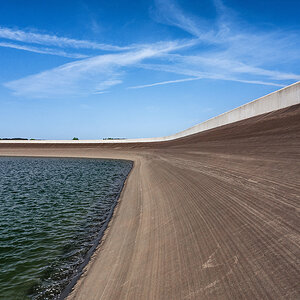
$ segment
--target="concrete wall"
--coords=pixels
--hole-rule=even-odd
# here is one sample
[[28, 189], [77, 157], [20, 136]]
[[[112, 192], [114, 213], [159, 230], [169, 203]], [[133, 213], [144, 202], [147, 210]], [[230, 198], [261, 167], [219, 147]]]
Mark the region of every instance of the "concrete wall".
[[67, 140], [54, 140], [32, 141], [0, 141], [0, 143], [123, 143], [146, 142], [156, 142], [172, 140], [221, 126], [266, 113], [287, 107], [297, 104], [300, 104], [300, 81], [291, 85], [267, 95], [250, 102], [239, 107], [203, 122], [185, 130], [169, 136], [152, 138], [131, 139], [117, 140], [81, 140], [77, 141]]
[[217, 127], [235, 122], [252, 117], [287, 107], [300, 103], [300, 82], [296, 83], [267, 95], [245, 104], [239, 107], [203, 122], [185, 130], [168, 137], [172, 139], [177, 138], [196, 133]]

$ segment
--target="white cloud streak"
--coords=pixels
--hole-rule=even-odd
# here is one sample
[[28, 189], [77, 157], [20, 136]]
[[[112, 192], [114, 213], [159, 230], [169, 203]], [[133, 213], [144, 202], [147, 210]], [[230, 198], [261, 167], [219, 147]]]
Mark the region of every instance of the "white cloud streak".
[[61, 37], [54, 35], [44, 34], [38, 33], [28, 32], [21, 30], [15, 30], [8, 28], [0, 27], [0, 38], [21, 42], [35, 44], [45, 45], [58, 47], [65, 48], [88, 49], [100, 50], [111, 51], [120, 51], [129, 50], [129, 47], [122, 47], [106, 44], [100, 43], [84, 40], [80, 40], [63, 37]]
[[192, 76], [203, 76], [211, 74], [220, 74], [220, 76], [226, 75], [227, 76], [235, 74], [236, 75], [250, 75], [258, 77], [266, 77], [272, 80], [293, 80], [297, 81], [300, 80], [300, 75], [293, 73], [282, 72], [275, 70], [270, 70], [245, 64], [236, 60], [224, 57], [221, 55], [211, 55], [203, 54], [195, 55], [167, 54], [163, 58], [168, 64], [142, 65], [141, 67], [148, 68], [154, 70], [163, 71]]
[[15, 44], [13, 43], [0, 42], [0, 47], [11, 48], [31, 52], [43, 54], [53, 55], [57, 56], [61, 56], [71, 58], [77, 58], [77, 59], [82, 58], [86, 58], [89, 56], [85, 55], [76, 53], [68, 53], [62, 50], [59, 50], [47, 48], [39, 48], [31, 46]]
[[180, 83], [184, 82], [200, 80], [204, 78], [215, 79], [221, 80], [234, 81], [244, 83], [274, 86], [283, 87], [284, 85], [271, 82], [250, 80], [244, 80], [236, 78], [230, 78], [226, 77], [222, 78], [222, 77], [216, 74], [214, 75], [211, 74], [208, 78], [208, 75], [207, 75], [203, 77], [195, 77], [166, 81], [158, 82], [150, 84], [128, 87], [128, 89], [139, 89], [164, 85]]
[[193, 17], [183, 13], [181, 9], [176, 5], [175, 1], [161, 0], [155, 0], [156, 4], [157, 10], [154, 16], [157, 21], [166, 24], [180, 28], [185, 31], [198, 38], [202, 41], [211, 42], [211, 41], [216, 42], [214, 31], [206, 20], [202, 19], [197, 19]]
[[128, 87], [128, 89], [139, 89], [144, 88], [157, 86], [169, 84], [178, 83], [184, 82], [198, 80], [203, 78], [201, 77], [193, 77], [191, 78], [187, 78], [175, 80], [173, 80], [158, 82], [149, 84], [141, 85], [136, 86]]
[[145, 59], [159, 56], [163, 54], [186, 46], [181, 42], [166, 42], [148, 46], [138, 50], [134, 50], [123, 53], [102, 55], [69, 63], [56, 68], [10, 82], [6, 83], [5, 86], [13, 90], [15, 95], [19, 95], [39, 98], [48, 97], [57, 97], [69, 95], [75, 95], [80, 96], [94, 93], [98, 93], [112, 86], [122, 83], [122, 68], [134, 65]]

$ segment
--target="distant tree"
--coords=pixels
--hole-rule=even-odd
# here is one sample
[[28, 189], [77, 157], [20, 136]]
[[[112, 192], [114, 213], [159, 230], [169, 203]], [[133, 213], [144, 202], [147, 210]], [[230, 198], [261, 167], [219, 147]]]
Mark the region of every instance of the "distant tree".
[[73, 140], [80, 140], [76, 137], [73, 137], [72, 141]]

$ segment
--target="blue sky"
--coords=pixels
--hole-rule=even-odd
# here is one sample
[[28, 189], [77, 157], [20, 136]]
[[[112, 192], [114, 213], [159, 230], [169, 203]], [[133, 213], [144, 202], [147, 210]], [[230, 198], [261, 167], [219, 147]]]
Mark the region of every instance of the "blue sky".
[[140, 1], [111, 0], [107, 1], [67, 1], [12, 0], [0, 2], [0, 137], [19, 137], [53, 139], [70, 139], [75, 136], [81, 139], [98, 139], [104, 137], [147, 137], [168, 135], [184, 129], [271, 92], [300, 80], [300, 29], [299, 18], [300, 2], [295, 0], [285, 1], [278, 0], [250, 1], [229, 0], [175, 1], [168, 0]]

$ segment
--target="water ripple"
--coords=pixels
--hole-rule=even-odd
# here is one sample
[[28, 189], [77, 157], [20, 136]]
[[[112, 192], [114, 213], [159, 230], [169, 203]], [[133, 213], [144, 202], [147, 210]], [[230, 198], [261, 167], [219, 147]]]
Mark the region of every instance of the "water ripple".
[[40, 158], [17, 158], [1, 157], [0, 162], [0, 288], [1, 293], [0, 298], [5, 300], [14, 299], [55, 299], [77, 273], [79, 267], [85, 260], [87, 254], [98, 239], [101, 231], [120, 192], [127, 175], [132, 167], [132, 162], [119, 160], [76, 159]]

